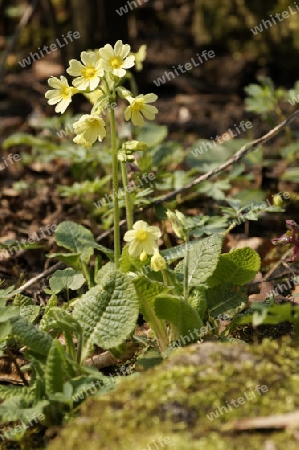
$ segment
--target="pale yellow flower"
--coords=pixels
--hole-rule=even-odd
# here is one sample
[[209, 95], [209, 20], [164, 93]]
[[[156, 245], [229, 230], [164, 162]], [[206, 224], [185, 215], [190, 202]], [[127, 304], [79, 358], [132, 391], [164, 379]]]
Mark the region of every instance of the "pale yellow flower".
[[135, 140], [125, 142], [122, 146], [123, 150], [130, 152], [139, 151], [145, 151], [149, 148], [148, 147], [146, 143]]
[[67, 79], [63, 76], [60, 76], [60, 80], [56, 77], [52, 77], [48, 79], [48, 83], [50, 87], [55, 89], [49, 90], [45, 93], [45, 96], [48, 100], [49, 105], [57, 104], [55, 108], [55, 112], [63, 114], [72, 100], [72, 95], [79, 91], [69, 86]]
[[147, 50], [147, 46], [145, 45], [141, 45], [137, 53], [133, 53], [133, 54], [135, 57], [135, 63], [136, 69], [137, 71], [141, 71], [143, 68], [143, 62], [146, 58]]
[[157, 95], [153, 94], [148, 94], [144, 95], [140, 94], [136, 98], [126, 97], [130, 104], [126, 109], [124, 115], [127, 121], [131, 119], [133, 124], [136, 126], [144, 126], [144, 121], [143, 116], [149, 120], [154, 120], [155, 116], [158, 112], [157, 108], [153, 106], [147, 104], [157, 100]]
[[97, 101], [98, 101], [101, 96], [103, 96], [103, 91], [99, 89], [97, 89], [92, 92], [88, 93], [84, 93], [84, 95], [94, 106]]
[[151, 262], [150, 262], [152, 270], [156, 272], [160, 271], [161, 270], [165, 270], [166, 268], [166, 262], [165, 260], [159, 252], [158, 250], [156, 251], [155, 251], [153, 256], [151, 258]]
[[76, 143], [85, 147], [89, 147], [98, 139], [100, 142], [106, 135], [105, 123], [103, 119], [95, 115], [87, 115], [82, 116], [78, 121], [73, 124], [73, 128], [77, 136], [72, 140]]
[[126, 70], [134, 66], [135, 59], [134, 55], [130, 54], [130, 46], [127, 44], [124, 45], [120, 39], [115, 43], [114, 48], [109, 44], [107, 44], [102, 48], [98, 52], [101, 58], [101, 66], [105, 71], [110, 72], [114, 75], [118, 77], [122, 77], [126, 75]]
[[100, 82], [100, 77], [104, 76], [104, 72], [101, 66], [101, 62], [96, 53], [91, 51], [87, 52], [85, 51], [81, 53], [81, 59], [82, 63], [79, 61], [74, 59], [70, 60], [70, 66], [67, 70], [67, 73], [74, 77], [76, 77], [73, 81], [73, 85], [78, 89], [83, 91], [89, 89], [92, 91], [98, 86]]
[[184, 214], [177, 210], [176, 211], [175, 213], [169, 210], [167, 210], [166, 215], [172, 226], [173, 230], [177, 237], [184, 239], [186, 238], [186, 231], [185, 231], [187, 227], [186, 220]]
[[129, 254], [134, 257], [139, 257], [141, 254], [144, 255], [144, 253], [150, 255], [154, 254], [155, 250], [158, 250], [158, 240], [161, 236], [161, 232], [159, 228], [154, 226], [149, 226], [144, 220], [139, 220], [133, 225], [133, 229], [126, 232], [124, 236], [124, 240], [129, 243]]
[[140, 260], [141, 262], [145, 262], [147, 258], [147, 253], [145, 251], [142, 251], [141, 255], [140, 253]]

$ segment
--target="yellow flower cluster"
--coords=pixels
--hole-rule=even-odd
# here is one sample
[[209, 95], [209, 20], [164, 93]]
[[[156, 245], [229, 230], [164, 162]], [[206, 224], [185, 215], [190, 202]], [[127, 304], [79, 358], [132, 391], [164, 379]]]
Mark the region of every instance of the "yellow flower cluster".
[[135, 257], [139, 257], [141, 261], [145, 261], [148, 255], [153, 255], [151, 258], [151, 267], [154, 271], [158, 271], [166, 269], [166, 262], [159, 252], [158, 241], [161, 236], [161, 232], [159, 228], [155, 226], [149, 226], [144, 220], [139, 220], [133, 225], [133, 229], [126, 232], [124, 238], [125, 242], [129, 243], [128, 251], [131, 256]]
[[[106, 136], [105, 123], [99, 116], [104, 108], [110, 101], [111, 97], [115, 97], [116, 90], [121, 79], [126, 76], [126, 70], [132, 68], [136, 63], [136, 68], [140, 69], [146, 53], [144, 46], [137, 53], [133, 54], [128, 44], [123, 44], [121, 40], [117, 40], [113, 48], [110, 44], [106, 44], [103, 48], [93, 51], [85, 51], [81, 53], [81, 61], [71, 59], [66, 72], [74, 78], [71, 87], [64, 76], [56, 77], [51, 77], [48, 81], [49, 86], [53, 89], [47, 91], [45, 95], [50, 105], [56, 105], [55, 110], [58, 113], [64, 113], [72, 100], [72, 96], [77, 93], [82, 93], [88, 96], [92, 96], [96, 104], [90, 114], [83, 115], [73, 126], [76, 135], [74, 142], [85, 147], [89, 147], [97, 140], [101, 141]], [[145, 117], [148, 120], [154, 120], [155, 116], [158, 112], [157, 108], [148, 104], [156, 101], [158, 97], [154, 94], [138, 95], [135, 99], [130, 91], [126, 91], [127, 95], [123, 97], [128, 101], [129, 105], [126, 109], [124, 115], [127, 121], [131, 120], [134, 125], [139, 126], [143, 126]]]

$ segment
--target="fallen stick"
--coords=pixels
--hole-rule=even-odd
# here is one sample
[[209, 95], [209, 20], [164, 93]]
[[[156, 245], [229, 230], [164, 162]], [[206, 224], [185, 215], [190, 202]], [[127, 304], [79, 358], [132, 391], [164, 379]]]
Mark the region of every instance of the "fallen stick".
[[263, 136], [260, 138], [255, 140], [251, 143], [246, 144], [227, 161], [216, 168], [210, 171], [205, 174], [201, 175], [192, 181], [188, 183], [182, 187], [171, 192], [153, 201], [148, 207], [160, 204], [165, 201], [169, 200], [181, 193], [202, 182], [207, 180], [213, 176], [223, 171], [228, 167], [243, 158], [257, 147], [264, 144], [271, 139], [283, 129], [296, 119], [299, 114], [299, 110], [296, 110], [293, 114]]
[[238, 420], [230, 424], [233, 430], [241, 431], [259, 429], [290, 429], [299, 428], [299, 411], [274, 416], [253, 418], [254, 419], [244, 419]]

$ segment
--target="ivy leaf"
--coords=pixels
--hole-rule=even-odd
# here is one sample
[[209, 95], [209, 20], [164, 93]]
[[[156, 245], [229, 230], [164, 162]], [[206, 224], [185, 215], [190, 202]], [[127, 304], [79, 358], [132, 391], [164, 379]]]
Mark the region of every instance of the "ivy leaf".
[[117, 347], [122, 344], [135, 327], [138, 316], [139, 309], [138, 298], [133, 284], [130, 278], [118, 270], [110, 271], [103, 278], [101, 284], [92, 288], [85, 294], [81, 298], [75, 305], [73, 315], [80, 323], [83, 329], [85, 344], [83, 350], [82, 359], [85, 360], [92, 352], [94, 345], [107, 349]]
[[248, 247], [246, 247], [239, 249], [235, 249], [228, 253], [221, 255], [216, 270], [207, 282], [210, 287], [225, 283], [231, 283], [235, 285], [242, 285], [252, 280], [260, 268], [261, 262], [260, 258], [257, 252]]
[[85, 282], [86, 281], [82, 273], [76, 271], [71, 268], [68, 268], [64, 270], [57, 270], [49, 280], [50, 287], [53, 293], [57, 294], [63, 290], [66, 289], [76, 290], [80, 289]]

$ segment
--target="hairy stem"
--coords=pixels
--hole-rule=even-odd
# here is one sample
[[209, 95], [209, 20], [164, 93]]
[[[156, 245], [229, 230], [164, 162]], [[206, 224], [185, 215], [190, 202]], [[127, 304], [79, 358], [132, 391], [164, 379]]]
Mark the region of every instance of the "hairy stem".
[[118, 153], [116, 132], [115, 117], [114, 111], [111, 107], [110, 112], [111, 139], [112, 152], [113, 164], [113, 188], [114, 210], [114, 261], [117, 269], [119, 268], [120, 248], [120, 243], [119, 220], [119, 215], [118, 192]]
[[129, 183], [128, 181], [127, 166], [126, 162], [122, 162], [121, 164], [122, 178], [125, 194], [126, 211], [127, 225], [128, 230], [132, 229], [133, 225], [133, 217], [132, 200], [130, 194], [126, 188], [127, 187]]

